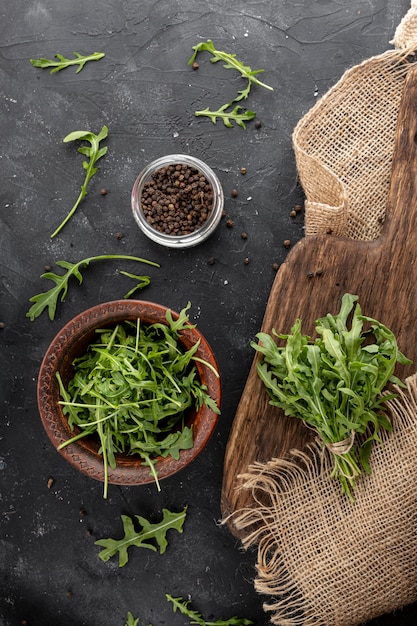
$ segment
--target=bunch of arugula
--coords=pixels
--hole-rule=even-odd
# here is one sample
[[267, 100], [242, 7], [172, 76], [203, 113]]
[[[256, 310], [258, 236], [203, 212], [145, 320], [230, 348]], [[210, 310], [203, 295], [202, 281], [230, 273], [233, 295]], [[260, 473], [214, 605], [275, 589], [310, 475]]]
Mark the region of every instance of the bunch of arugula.
[[30, 59], [30, 63], [35, 67], [42, 68], [47, 68], [52, 67], [53, 69], [49, 72], [52, 74], [73, 65], [77, 65], [79, 66], [76, 71], [77, 74], [83, 69], [85, 64], [90, 61], [95, 61], [99, 60], [105, 56], [105, 53], [101, 52], [95, 52], [89, 55], [83, 55], [77, 52], [73, 52], [75, 59], [69, 59], [58, 53], [55, 56], [57, 61], [49, 59], [43, 57], [39, 59]]
[[175, 513], [163, 508], [163, 517], [161, 522], [155, 523], [150, 522], [142, 516], [136, 515], [135, 517], [142, 527], [141, 531], [136, 531], [133, 519], [125, 515], [121, 516], [124, 532], [124, 537], [119, 540], [108, 538], [96, 540], [95, 545], [104, 547], [99, 554], [100, 559], [105, 562], [118, 553], [119, 555], [119, 567], [123, 567], [128, 561], [128, 548], [132, 546], [149, 549], [155, 551], [157, 550], [156, 543], [159, 549], [159, 553], [163, 554], [166, 550], [168, 543], [166, 536], [168, 530], [174, 529], [181, 533], [183, 532], [183, 526], [186, 516], [187, 506], [179, 513]]
[[187, 64], [193, 64], [199, 52], [203, 51], [207, 51], [212, 55], [211, 62], [215, 63], [220, 61], [224, 62], [223, 68], [236, 70], [240, 73], [241, 77], [248, 81], [246, 87], [239, 91], [237, 95], [234, 99], [220, 107], [217, 111], [212, 111], [208, 108], [195, 112], [195, 116], [207, 116], [215, 125], [218, 118], [223, 120], [225, 127], [233, 127], [232, 120], [238, 125], [244, 129], [246, 129], [245, 121], [250, 121], [256, 117], [256, 112], [249, 110], [244, 111], [240, 105], [236, 105], [232, 110], [227, 111], [232, 105], [247, 99], [253, 85], [261, 86], [272, 91], [273, 88], [257, 79], [257, 75], [265, 71], [263, 69], [257, 70], [252, 70], [250, 66], [246, 65], [237, 59], [235, 54], [231, 54], [216, 49], [214, 43], [210, 39], [205, 42], [202, 42], [193, 47], [194, 53]]
[[[356, 296], [345, 294], [342, 299], [340, 312], [334, 316], [330, 314], [316, 321], [317, 338], [313, 341], [301, 332], [301, 319], [297, 320], [291, 330], [291, 334], [277, 334], [274, 329], [271, 334], [287, 343], [279, 347], [271, 335], [260, 332], [256, 336], [260, 343], [251, 342], [252, 347], [264, 356], [257, 364], [257, 373], [263, 382], [270, 397], [270, 403], [281, 408], [285, 414], [299, 418], [306, 424], [317, 431], [323, 443], [331, 452], [333, 459], [332, 476], [340, 481], [342, 492], [352, 500], [357, 479], [363, 471], [369, 474], [371, 470], [369, 460], [373, 443], [380, 442], [379, 432], [381, 428], [391, 431], [391, 425], [382, 409], [385, 402], [396, 394], [381, 394], [389, 383], [403, 384], [394, 374], [396, 363], [407, 364], [412, 363], [399, 351], [395, 335], [379, 321], [363, 315]], [[353, 310], [350, 328], [346, 325]], [[369, 327], [365, 331], [364, 322]]]
[[190, 406], [199, 409], [204, 403], [218, 414], [220, 409], [207, 392], [207, 387], [200, 382], [195, 362], [200, 359], [194, 355], [200, 346], [198, 341], [189, 350], [184, 350], [179, 340], [181, 331], [190, 327], [187, 311], [190, 306], [189, 302], [175, 321], [169, 309], [166, 314], [167, 324], [157, 323], [145, 325], [138, 319], [136, 323], [127, 321], [113, 328], [96, 330], [98, 339], [91, 344], [84, 355], [74, 360], [74, 376], [66, 388], [57, 372], [63, 409], [71, 429], [77, 428], [77, 434], [61, 444], [60, 449], [88, 435], [99, 436], [104, 466], [104, 498], [108, 492], [108, 468], [116, 469], [116, 453], [137, 454], [149, 468], [159, 490], [158, 478], [155, 464], [158, 456], [178, 458], [181, 450], [192, 448], [193, 442], [192, 427], [185, 426], [185, 413]]
[[88, 131], [82, 130], [73, 132], [67, 135], [62, 142], [69, 142], [77, 140], [85, 141], [91, 145], [78, 147], [78, 152], [89, 158], [89, 161], [83, 161], [83, 167], [86, 172], [84, 181], [81, 187], [80, 193], [75, 203], [69, 212], [66, 217], [51, 235], [51, 238], [55, 237], [67, 223], [75, 212], [80, 203], [87, 194], [87, 187], [90, 180], [98, 170], [96, 166], [97, 161], [107, 153], [108, 147], [100, 147], [100, 142], [108, 136], [108, 128], [104, 125], [98, 135]]
[[[36, 295], [28, 300], [33, 303], [26, 314], [32, 321], [41, 315], [45, 309], [47, 309], [50, 320], [54, 320], [59, 297], [62, 303], [68, 291], [69, 280], [73, 275], [81, 285], [83, 277], [80, 271], [82, 267], [86, 267], [92, 262], [115, 259], [122, 260], [129, 260], [144, 263], [156, 267], [161, 267], [158, 263], [141, 258], [127, 255], [113, 254], [108, 255], [98, 255], [84, 259], [76, 263], [72, 263], [67, 261], [57, 261], [55, 264], [67, 270], [65, 274], [61, 275], [48, 271], [40, 276], [52, 281], [56, 284], [47, 291]], [[149, 276], [138, 276], [127, 272], [121, 271], [120, 273], [134, 279], [138, 280], [138, 284], [125, 295], [125, 299], [131, 296], [137, 289], [141, 289], [149, 284], [150, 280]]]

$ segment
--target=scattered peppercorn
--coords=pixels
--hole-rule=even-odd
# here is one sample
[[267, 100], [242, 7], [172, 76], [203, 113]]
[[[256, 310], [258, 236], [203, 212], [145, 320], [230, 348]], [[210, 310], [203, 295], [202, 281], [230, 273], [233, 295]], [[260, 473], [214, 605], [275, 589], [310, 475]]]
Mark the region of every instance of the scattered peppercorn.
[[302, 206], [300, 204], [296, 204], [294, 207], [294, 210], [298, 213], [302, 211]]
[[198, 62], [194, 61], [192, 65], [192, 69], [195, 70], [196, 70], [200, 67], [199, 66]]
[[214, 257], [210, 257], [208, 260], [208, 264], [210, 265], [214, 265], [215, 263], [216, 262]]
[[295, 210], [291, 210], [290, 215], [290, 216], [294, 218], [295, 216], [296, 218], [297, 212]]
[[316, 276], [321, 276], [323, 274], [323, 270], [324, 269], [320, 268], [318, 269], [317, 269], [315, 273], [316, 273]]
[[232, 197], [237, 197], [238, 195], [238, 190], [236, 189], [232, 189], [231, 194]]
[[115, 236], [117, 240], [121, 240], [124, 236], [123, 233], [119, 232], [117, 232]]
[[244, 264], [247, 265], [249, 264], [250, 260], [247, 256], [244, 260]]
[[222, 212], [222, 218], [226, 217], [227, 214], [225, 209], [223, 209]]
[[256, 129], [260, 129], [262, 127], [262, 123], [258, 120], [256, 120], [254, 124], [254, 125]]
[[70, 590], [68, 590], [66, 594], [67, 598], [72, 598], [73, 596], [73, 592]]
[[246, 167], [242, 167], [240, 171], [242, 175], [245, 175], [247, 173], [247, 169]]
[[102, 196], [103, 194], [103, 196], [106, 195], [107, 195], [108, 191], [107, 193], [107, 189], [103, 188], [102, 188], [100, 192]]
[[84, 517], [86, 514], [86, 512], [84, 508], [82, 507], [81, 506], [79, 513], [80, 517]]
[[248, 236], [246, 232], [242, 232], [241, 234], [241, 238], [245, 240], [249, 237]]
[[50, 269], [52, 269], [50, 265], [45, 265], [44, 268], [45, 272], [48, 272], [52, 270]]
[[5, 322], [1, 321], [0, 322], [0, 329], [4, 329], [6, 325]]
[[48, 490], [49, 488], [50, 490], [54, 483], [54, 479], [53, 477], [49, 477], [47, 482], [47, 486]]
[[290, 240], [288, 239], [286, 240], [284, 240], [283, 245], [285, 248], [289, 248], [291, 244]]
[[201, 228], [209, 217], [213, 208], [213, 188], [204, 175], [194, 167], [184, 164], [175, 164], [160, 168], [144, 183], [141, 199], [141, 207], [146, 220], [153, 228], [160, 232], [168, 235], [179, 236], [187, 235]]
[[275, 262], [272, 265], [272, 267], [276, 272], [279, 268], [279, 264]]
[[226, 223], [226, 225], [228, 228], [232, 228], [234, 225], [234, 223], [232, 219], [228, 219]]

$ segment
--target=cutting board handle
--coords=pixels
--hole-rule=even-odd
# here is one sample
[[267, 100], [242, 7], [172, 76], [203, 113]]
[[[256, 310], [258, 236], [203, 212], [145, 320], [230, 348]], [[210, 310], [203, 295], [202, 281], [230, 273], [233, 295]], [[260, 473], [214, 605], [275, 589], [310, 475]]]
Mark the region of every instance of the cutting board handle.
[[401, 202], [401, 198], [412, 198], [417, 200], [416, 186], [417, 182], [417, 68], [409, 71], [405, 80], [401, 105], [397, 122], [397, 128], [396, 141], [394, 150], [390, 189], [387, 201], [385, 220], [381, 235], [384, 239], [396, 240], [396, 245], [401, 245], [401, 240], [397, 240], [400, 231], [405, 236], [417, 228], [417, 210], [405, 202]]

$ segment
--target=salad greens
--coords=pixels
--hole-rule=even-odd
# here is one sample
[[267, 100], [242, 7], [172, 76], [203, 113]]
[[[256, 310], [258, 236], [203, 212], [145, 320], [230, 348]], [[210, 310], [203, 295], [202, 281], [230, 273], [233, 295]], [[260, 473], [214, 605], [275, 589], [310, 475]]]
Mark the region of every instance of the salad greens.
[[188, 606], [190, 602], [185, 600], [181, 597], [174, 598], [170, 594], [166, 594], [167, 600], [172, 603], [174, 612], [178, 611], [182, 614], [190, 618], [190, 624], [201, 626], [248, 626], [254, 623], [253, 621], [235, 616], [226, 620], [220, 619], [214, 621], [206, 621], [198, 611], [190, 609]]
[[95, 61], [99, 60], [105, 56], [105, 53], [101, 52], [95, 52], [89, 55], [84, 56], [77, 52], [73, 52], [75, 59], [69, 59], [58, 53], [54, 56], [59, 60], [56, 61], [45, 58], [35, 59], [30, 59], [30, 63], [34, 66], [40, 68], [47, 68], [52, 67], [51, 74], [55, 73], [72, 65], [79, 65], [76, 73], [80, 72], [88, 61]]
[[[286, 343], [279, 347], [271, 335], [260, 332], [256, 336], [260, 343], [251, 342], [252, 347], [264, 356], [257, 366], [257, 373], [263, 382], [270, 397], [270, 403], [281, 408], [285, 414], [299, 418], [308, 426], [316, 430], [324, 444], [332, 454], [333, 460], [332, 476], [340, 481], [342, 492], [352, 500], [356, 482], [362, 471], [369, 474], [371, 470], [369, 460], [373, 443], [380, 442], [379, 432], [381, 428], [391, 431], [391, 425], [383, 410], [384, 402], [396, 394], [381, 395], [388, 383], [405, 386], [394, 374], [395, 365], [412, 363], [399, 351], [395, 336], [388, 328], [378, 321], [362, 314], [357, 295], [345, 294], [342, 299], [340, 313], [316, 320], [317, 338], [313, 341], [301, 332], [301, 319], [297, 320], [291, 330], [291, 334], [277, 334], [273, 329], [272, 334]], [[353, 311], [349, 327], [347, 321]]]
[[80, 203], [87, 194], [87, 187], [90, 180], [98, 170], [95, 166], [98, 160], [107, 153], [108, 147], [100, 147], [100, 142], [108, 136], [108, 128], [104, 125], [98, 135], [88, 131], [82, 130], [73, 132], [67, 135], [62, 142], [69, 142], [77, 140], [82, 140], [90, 143], [90, 146], [82, 146], [78, 148], [78, 152], [88, 157], [90, 161], [83, 161], [83, 167], [86, 172], [84, 181], [81, 187], [80, 193], [75, 203], [64, 220], [55, 230], [52, 234], [51, 238], [55, 237], [67, 223], [75, 212]]
[[207, 387], [200, 382], [195, 362], [199, 341], [185, 351], [179, 340], [181, 331], [190, 327], [187, 311], [191, 303], [180, 312], [178, 320], [173, 320], [171, 311], [166, 312], [166, 323], [141, 324], [140, 318], [135, 322], [127, 321], [114, 327], [97, 330], [97, 340], [91, 343], [84, 355], [74, 360], [74, 376], [66, 389], [58, 372], [57, 374], [64, 413], [68, 418], [69, 427], [78, 431], [75, 435], [60, 445], [60, 449], [88, 435], [98, 436], [104, 464], [104, 498], [108, 491], [108, 468], [116, 469], [116, 453], [139, 455], [149, 470], [160, 490], [155, 464], [159, 456], [178, 459], [181, 450], [193, 448], [192, 427], [185, 426], [185, 414], [188, 408], [193, 407], [197, 410], [204, 404], [208, 406], [216, 413], [220, 412], [215, 401], [207, 394]]
[[221, 61], [224, 63], [223, 68], [237, 70], [243, 78], [247, 80], [247, 86], [239, 91], [237, 95], [234, 99], [220, 107], [217, 111], [212, 111], [208, 108], [199, 111], [195, 111], [195, 116], [207, 116], [215, 125], [218, 118], [223, 120], [225, 127], [233, 127], [232, 120], [238, 125], [246, 129], [245, 121], [249, 121], [255, 118], [256, 112], [248, 110], [242, 113], [242, 108], [239, 104], [231, 110], [227, 111], [232, 105], [248, 98], [252, 86], [257, 85], [273, 91], [273, 88], [257, 79], [257, 75], [265, 71], [262, 69], [258, 70], [254, 70], [237, 59], [235, 54], [231, 54], [216, 49], [213, 41], [209, 39], [205, 42], [201, 42], [193, 47], [194, 52], [187, 64], [193, 64], [199, 52], [204, 51], [208, 51], [213, 57], [209, 60], [213, 63]]
[[[100, 255], [87, 258], [76, 263], [72, 263], [67, 261], [57, 261], [55, 264], [67, 270], [64, 275], [60, 275], [53, 272], [49, 271], [41, 275], [41, 278], [45, 278], [54, 282], [55, 286], [46, 291], [32, 297], [28, 300], [33, 303], [26, 314], [32, 321], [40, 315], [47, 308], [50, 320], [54, 319], [59, 296], [61, 301], [64, 301], [68, 288], [69, 279], [73, 276], [78, 280], [79, 284], [83, 282], [83, 277], [81, 273], [81, 268], [86, 267], [93, 261], [108, 260], [114, 259], [123, 260], [129, 260], [143, 263], [160, 268], [160, 264], [141, 258], [127, 255], [113, 254], [109, 255]], [[125, 273], [127, 276], [145, 280], [146, 284], [149, 282], [148, 277], [139, 277]], [[124, 297], [129, 297], [129, 295], [139, 287], [137, 286]]]
[[163, 508], [163, 519], [158, 523], [151, 523], [143, 517], [138, 515], [135, 516], [142, 528], [138, 533], [135, 528], [133, 519], [125, 515], [121, 515], [124, 532], [124, 537], [119, 540], [109, 538], [97, 540], [94, 544], [103, 547], [99, 554], [100, 559], [105, 562], [118, 553], [119, 557], [119, 567], [123, 567], [128, 561], [128, 551], [129, 547], [134, 546], [157, 551], [156, 543], [159, 549], [159, 553], [163, 554], [166, 550], [168, 543], [166, 536], [168, 530], [174, 529], [181, 533], [183, 532], [183, 525], [185, 520], [187, 507], [185, 507], [181, 513], [175, 513]]

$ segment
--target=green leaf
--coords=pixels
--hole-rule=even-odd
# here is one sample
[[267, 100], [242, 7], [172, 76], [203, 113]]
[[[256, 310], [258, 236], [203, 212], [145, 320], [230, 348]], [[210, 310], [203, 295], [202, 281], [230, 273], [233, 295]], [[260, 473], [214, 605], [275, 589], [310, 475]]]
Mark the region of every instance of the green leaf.
[[228, 53], [216, 49], [212, 40], [209, 39], [205, 42], [201, 42], [195, 46], [193, 46], [194, 53], [188, 62], [191, 66], [200, 51], [208, 51], [212, 56], [211, 62], [214, 63], [221, 61], [224, 63], [223, 68], [236, 70], [240, 73], [242, 77], [247, 79], [251, 83], [257, 84], [266, 88], [266, 89], [273, 90], [273, 88], [260, 81], [256, 78], [256, 75], [265, 71], [263, 70], [252, 70], [250, 66], [246, 65], [237, 59], [235, 54]]
[[244, 111], [238, 104], [230, 111], [226, 110], [232, 105], [234, 101], [232, 101], [220, 107], [217, 111], [212, 111], [208, 108], [195, 112], [195, 116], [206, 116], [215, 124], [217, 123], [217, 119], [222, 119], [225, 126], [231, 128], [233, 127], [233, 121], [239, 126], [246, 130], [245, 121], [250, 121], [256, 117], [256, 112], [249, 110]]
[[226, 620], [220, 619], [216, 621], [206, 621], [198, 611], [189, 608], [190, 600], [185, 600], [181, 597], [174, 598], [171, 594], [166, 594], [167, 600], [172, 603], [174, 614], [177, 610], [182, 614], [191, 619], [190, 624], [202, 626], [249, 626], [254, 623], [254, 622], [245, 618], [239, 618], [235, 616]]
[[125, 626], [137, 626], [139, 622], [139, 618], [134, 618], [133, 614], [129, 611], [128, 610], [127, 616], [127, 620], [125, 624]]
[[138, 281], [136, 285], [124, 295], [124, 299], [130, 298], [137, 290], [141, 290], [150, 284], [151, 280], [149, 276], [140, 276], [124, 271], [120, 271], [120, 274], [124, 275]]
[[99, 60], [105, 56], [105, 53], [101, 52], [95, 52], [89, 55], [82, 55], [78, 52], [74, 52], [75, 59], [64, 58], [64, 56], [58, 53], [54, 56], [59, 60], [56, 61], [45, 58], [35, 59], [30, 59], [30, 63], [35, 67], [42, 68], [47, 68], [52, 67], [51, 74], [55, 73], [72, 65], [79, 65], [76, 73], [80, 72], [88, 61], [95, 61]]
[[41, 278], [45, 278], [54, 282], [55, 286], [44, 292], [37, 294], [28, 300], [33, 303], [26, 314], [32, 321], [41, 315], [44, 310], [48, 309], [49, 319], [53, 320], [55, 316], [58, 300], [64, 301], [66, 295], [68, 290], [68, 286], [71, 276], [76, 277], [81, 285], [83, 278], [80, 271], [81, 267], [87, 267], [90, 263], [94, 261], [115, 259], [124, 260], [130, 260], [140, 262], [157, 267], [161, 267], [157, 263], [140, 258], [126, 255], [114, 255], [100, 255], [84, 259], [76, 263], [71, 263], [67, 261], [57, 261], [56, 264], [61, 267], [68, 271], [62, 276], [52, 272], [48, 272], [41, 275]]
[[187, 507], [185, 507], [181, 513], [175, 513], [163, 508], [163, 519], [158, 523], [153, 524], [143, 517], [136, 514], [135, 518], [142, 527], [141, 531], [136, 531], [133, 521], [130, 517], [123, 515], [121, 516], [124, 532], [124, 537], [119, 540], [109, 538], [97, 540], [94, 544], [103, 547], [98, 556], [104, 562], [106, 562], [118, 553], [119, 557], [119, 567], [123, 567], [129, 560], [128, 549], [133, 546], [157, 551], [158, 547], [161, 555], [166, 551], [168, 545], [168, 541], [166, 537], [168, 531], [172, 529], [176, 530], [181, 534], [183, 531], [183, 525], [185, 520]]
[[66, 136], [62, 141], [66, 143], [76, 140], [82, 140], [90, 143], [91, 147], [81, 146], [77, 151], [91, 159], [83, 162], [83, 168], [86, 172], [84, 181], [81, 187], [81, 191], [75, 203], [69, 212], [66, 217], [51, 235], [51, 238], [55, 237], [62, 229], [72, 217], [80, 203], [87, 194], [87, 187], [89, 182], [98, 170], [95, 166], [98, 160], [107, 153], [108, 147], [100, 148], [100, 142], [108, 136], [108, 131], [107, 126], [103, 126], [99, 134], [97, 135], [89, 131], [74, 131]]

